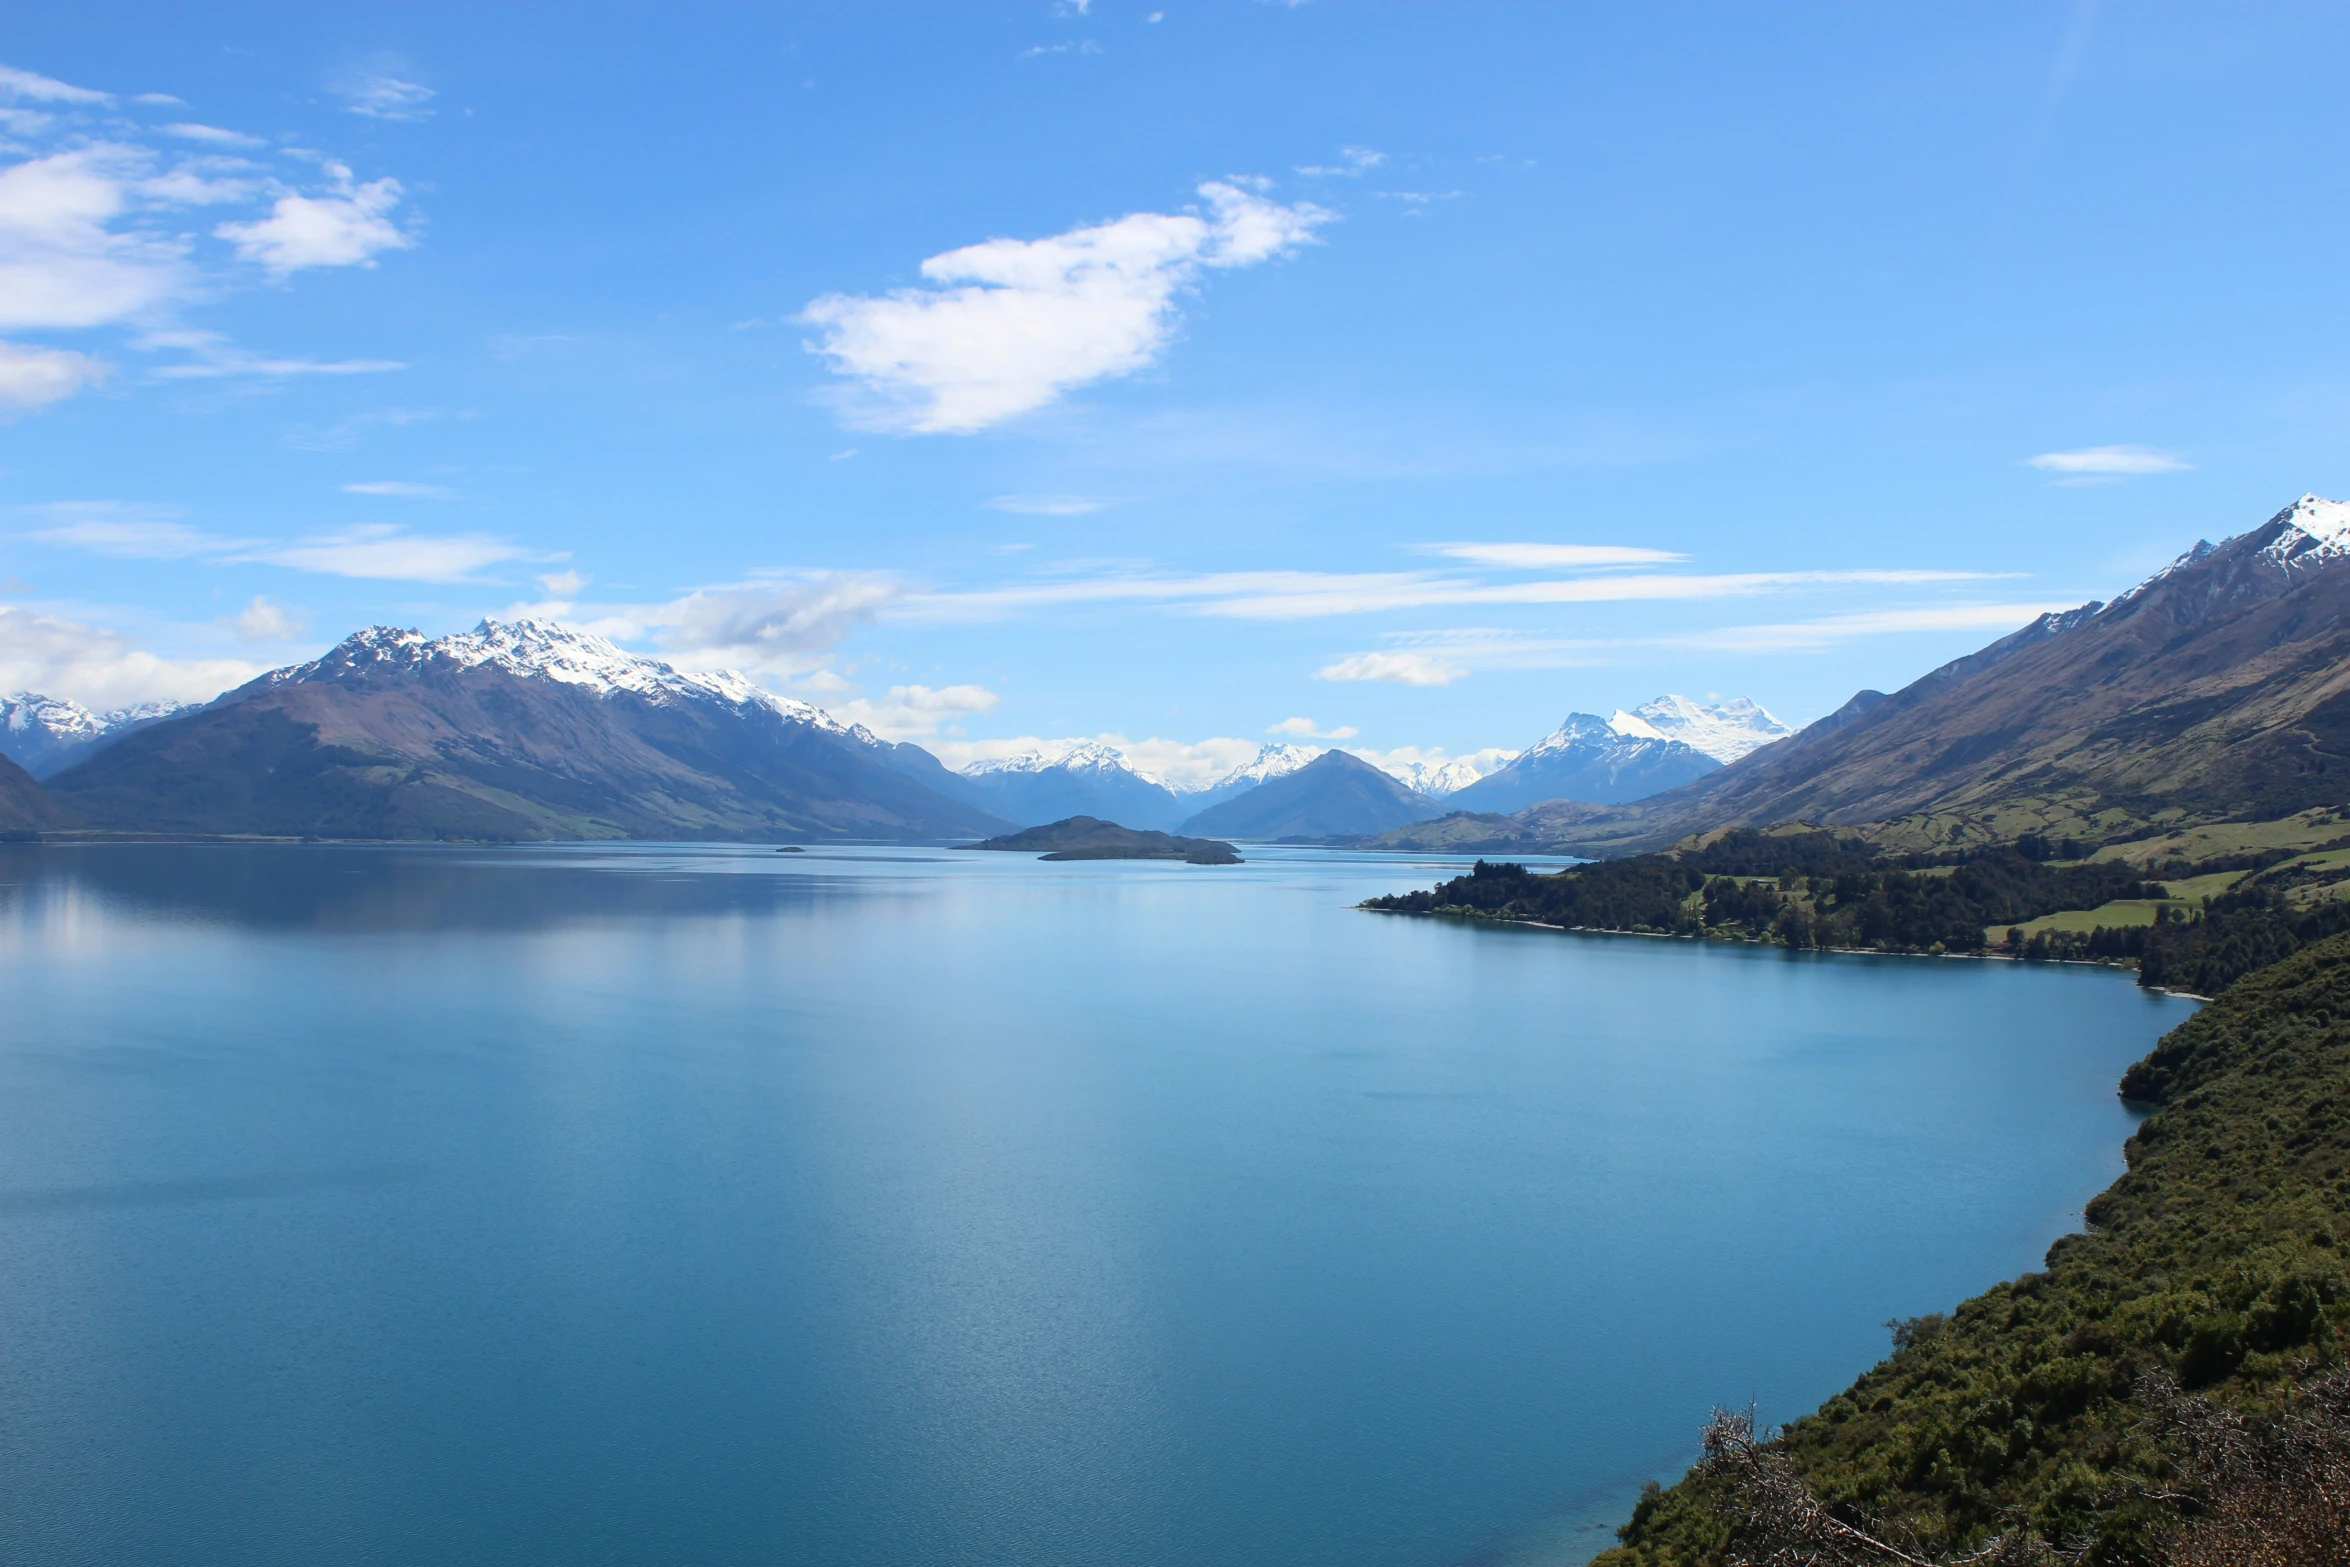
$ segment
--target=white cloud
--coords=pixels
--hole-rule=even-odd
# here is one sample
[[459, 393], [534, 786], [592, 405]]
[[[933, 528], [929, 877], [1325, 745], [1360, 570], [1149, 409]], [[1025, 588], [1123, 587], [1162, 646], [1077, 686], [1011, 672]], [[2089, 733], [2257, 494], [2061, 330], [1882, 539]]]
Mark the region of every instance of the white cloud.
[[317, 197], [290, 193], [277, 197], [270, 217], [245, 223], [227, 222], [213, 230], [217, 237], [233, 242], [241, 259], [256, 262], [280, 278], [298, 269], [321, 266], [373, 265], [373, 257], [381, 252], [412, 247], [417, 240], [387, 218], [400, 199], [401, 185], [387, 176], [361, 185], [343, 179], [334, 193]]
[[355, 72], [338, 79], [334, 90], [345, 99], [348, 112], [380, 120], [410, 122], [428, 118], [434, 111], [428, 106], [436, 94], [435, 89], [388, 74]]
[[2043, 615], [2078, 607], [2079, 599], [2063, 602], [1999, 603], [1903, 607], [1830, 616], [1797, 622], [1729, 627], [1681, 638], [1661, 639], [1683, 645], [1730, 651], [1799, 651], [1826, 648], [1861, 636], [1954, 631], [2006, 633], [2017, 630]]
[[166, 300], [187, 284], [180, 242], [110, 227], [131, 206], [132, 186], [150, 167], [143, 149], [100, 143], [15, 163], [0, 172], [0, 328], [84, 328], [123, 320]]
[[257, 676], [262, 667], [239, 659], [170, 659], [146, 651], [120, 632], [20, 606], [0, 605], [0, 691], [34, 691], [101, 709], [152, 700], [204, 700]]
[[545, 591], [556, 598], [567, 599], [575, 596], [587, 585], [589, 578], [575, 570], [566, 570], [556, 573], [541, 575], [535, 579]]
[[51, 523], [26, 535], [34, 541], [120, 558], [147, 559], [184, 559], [227, 552], [253, 543], [209, 534], [176, 521], [173, 509], [109, 501], [52, 503], [28, 509]]
[[1508, 569], [1576, 569], [1624, 565], [1677, 563], [1688, 558], [1685, 554], [1647, 547], [1626, 546], [1526, 543], [1458, 543], [1427, 546], [1429, 552], [1478, 564]]
[[884, 739], [896, 741], [929, 737], [964, 718], [993, 709], [1001, 700], [995, 693], [975, 684], [960, 684], [936, 689], [917, 684], [893, 686], [882, 700], [857, 699], [826, 704], [836, 718], [863, 725]]
[[1296, 172], [1307, 177], [1358, 177], [1388, 162], [1386, 154], [1371, 148], [1350, 145], [1340, 148], [1341, 162], [1335, 165], [1299, 165]]
[[990, 509], [1016, 514], [1057, 516], [1080, 515], [1091, 513], [1114, 503], [1109, 498], [1079, 495], [1035, 494], [1015, 494], [994, 497], [984, 504]]
[[346, 493], [371, 496], [410, 499], [449, 500], [455, 498], [455, 492], [443, 486], [392, 480], [345, 483], [341, 488]]
[[2187, 471], [2193, 466], [2172, 453], [2140, 446], [2111, 445], [2044, 453], [2028, 459], [2028, 465], [2040, 470], [2075, 476], [2108, 477], [2135, 476]]
[[1309, 717], [1292, 717], [1269, 726], [1265, 733], [1300, 738], [1344, 740], [1353, 738], [1360, 732], [1350, 725], [1324, 730]]
[[258, 594], [229, 623], [240, 638], [249, 642], [269, 643], [284, 642], [300, 635], [308, 629], [308, 617], [290, 610]]
[[21, 69], [0, 65], [0, 95], [15, 99], [94, 106], [113, 103], [112, 95], [99, 91], [75, 86]]
[[230, 558], [238, 562], [269, 564], [310, 572], [361, 579], [457, 583], [481, 580], [480, 574], [491, 567], [515, 562], [549, 560], [550, 555], [486, 535], [419, 535], [385, 524], [361, 524], [335, 532], [247, 551]]
[[892, 579], [872, 574], [840, 573], [695, 590], [663, 604], [598, 606], [593, 629], [622, 640], [651, 637], [671, 659], [692, 668], [727, 664], [800, 675], [815, 665], [813, 655], [838, 644], [854, 627], [869, 622], [902, 591]]
[[1123, 572], [1000, 588], [909, 594], [899, 615], [909, 620], [962, 621], [1002, 618], [1029, 609], [1096, 603], [1157, 602], [1224, 619], [1293, 620], [1431, 607], [1705, 600], [1846, 585], [1922, 585], [1986, 580], [1995, 574], [1961, 571], [1856, 569], [1852, 570], [1713, 574], [1642, 574], [1500, 583], [1426, 573], [1336, 573], [1273, 571], [1178, 576]]
[[1316, 670], [1315, 678], [1335, 682], [1383, 682], [1425, 687], [1448, 685], [1468, 675], [1468, 669], [1421, 651], [1358, 652]]
[[37, 408], [67, 398], [104, 377], [107, 367], [93, 358], [71, 351], [36, 347], [0, 341], [0, 414]]
[[1076, 387], [1140, 370], [1156, 359], [1173, 333], [1178, 298], [1209, 269], [1255, 265], [1305, 245], [1332, 215], [1308, 203], [1281, 205], [1226, 181], [1200, 185], [1208, 213], [1140, 213], [1038, 240], [991, 240], [931, 257], [920, 266], [926, 286], [877, 297], [830, 294], [809, 303], [801, 318], [822, 332], [811, 348], [861, 387], [868, 401], [852, 412], [865, 423], [923, 433], [970, 433], [1045, 406]]
[[261, 138], [222, 128], [198, 123], [178, 123], [163, 126], [158, 129], [164, 134], [209, 145], [250, 149], [265, 146]]

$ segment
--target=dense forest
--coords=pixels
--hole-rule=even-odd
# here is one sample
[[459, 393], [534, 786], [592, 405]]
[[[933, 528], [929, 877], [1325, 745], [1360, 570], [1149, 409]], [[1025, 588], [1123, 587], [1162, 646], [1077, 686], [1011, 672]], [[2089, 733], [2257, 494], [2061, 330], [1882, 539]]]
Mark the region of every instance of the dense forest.
[[2117, 864], [2055, 865], [2010, 846], [1978, 851], [1945, 865], [1889, 860], [1865, 844], [1825, 831], [1778, 835], [1738, 829], [1702, 846], [1604, 861], [1539, 876], [1516, 864], [1478, 862], [1470, 873], [1426, 891], [1372, 899], [1364, 907], [1391, 912], [1451, 914], [1583, 928], [1693, 935], [1712, 933], [1807, 947], [1910, 951], [1981, 951], [1987, 946], [1985, 930], [2064, 910], [2087, 910], [2120, 898], [2160, 898], [2165, 890], [2137, 870]]
[[[2350, 1279], [2350, 936], [2334, 936], [2245, 978], [2170, 1035], [2123, 1082], [2126, 1095], [2162, 1106], [2127, 1143], [2128, 1172], [2089, 1206], [2090, 1231], [2057, 1241], [2043, 1271], [1991, 1289], [1948, 1314], [1896, 1324], [1891, 1356], [1774, 1441], [1721, 1416], [1707, 1434], [1707, 1461], [1676, 1487], [1649, 1490], [1599, 1567], [1700, 1567], [1779, 1560], [1853, 1563], [1971, 1559], [2012, 1563], [2324, 1564], [2350, 1560]], [[2283, 917], [2274, 909], [2241, 909], [2214, 918]]]

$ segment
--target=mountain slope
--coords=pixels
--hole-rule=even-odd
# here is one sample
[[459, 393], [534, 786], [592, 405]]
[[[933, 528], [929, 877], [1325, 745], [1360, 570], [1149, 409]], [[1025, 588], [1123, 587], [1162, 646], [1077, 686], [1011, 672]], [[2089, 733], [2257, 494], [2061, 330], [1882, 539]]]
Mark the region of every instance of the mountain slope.
[[1436, 815], [1440, 807], [1379, 769], [1344, 751], [1324, 752], [1308, 764], [1197, 813], [1181, 826], [1185, 834], [1267, 840], [1289, 837], [1321, 838], [1370, 834]]
[[2350, 507], [2308, 495], [2254, 530], [2215, 546], [2205, 542], [2115, 602], [2048, 616], [1887, 696], [1864, 691], [1836, 715], [1699, 782], [1606, 815], [1580, 829], [1577, 845], [1608, 852], [1660, 843], [1715, 826], [1804, 820], [1843, 825], [1920, 818], [1920, 832], [1995, 838], [2021, 810], [2089, 818], [2106, 811], [2114, 828], [2174, 809], [2192, 818], [2273, 817], [2350, 798]]
[[0, 833], [32, 832], [60, 825], [64, 814], [28, 771], [6, 756], [0, 756]]
[[208, 706], [133, 734], [49, 781], [53, 796], [98, 828], [350, 837], [790, 837], [915, 839], [983, 835], [1007, 824], [922, 784], [877, 740], [805, 704], [771, 696], [734, 674], [694, 674], [628, 654], [603, 639], [540, 622], [483, 623], [475, 632], [429, 641], [414, 631], [362, 630], [315, 662], [270, 673]]
[[12, 759], [37, 778], [48, 777], [128, 733], [194, 709], [201, 704], [162, 701], [94, 713], [74, 702], [27, 691], [0, 700], [0, 755]]
[[975, 799], [982, 800], [991, 812], [1021, 825], [1048, 823], [1079, 816], [1133, 823], [1146, 829], [1172, 827], [1186, 812], [1186, 805], [1171, 787], [1134, 769], [1120, 752], [1100, 743], [1087, 741], [1054, 760], [1034, 751], [1012, 758], [974, 763], [959, 774]]
[[1632, 801], [1670, 789], [1719, 770], [1721, 763], [1693, 746], [1658, 734], [1636, 718], [1627, 726], [1589, 714], [1570, 714], [1564, 723], [1509, 764], [1445, 798], [1449, 808], [1478, 813], [1513, 812], [1547, 799], [1568, 799], [1603, 804]]

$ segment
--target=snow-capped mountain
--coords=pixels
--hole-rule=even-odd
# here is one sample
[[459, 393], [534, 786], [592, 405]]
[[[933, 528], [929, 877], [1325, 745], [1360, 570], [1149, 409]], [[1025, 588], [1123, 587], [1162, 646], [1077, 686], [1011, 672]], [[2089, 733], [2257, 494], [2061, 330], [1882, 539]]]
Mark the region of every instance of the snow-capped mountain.
[[1192, 815], [1183, 826], [1186, 833], [1263, 841], [1288, 838], [1318, 839], [1367, 835], [1441, 814], [1435, 801], [1406, 787], [1399, 779], [1348, 752], [1330, 749], [1312, 757], [1306, 765], [1286, 770]]
[[194, 709], [202, 704], [159, 701], [95, 712], [70, 700], [21, 691], [0, 701], [0, 755], [8, 756], [38, 779], [62, 770], [103, 746], [143, 727]]
[[1723, 763], [1688, 743], [1662, 735], [1644, 720], [1620, 713], [1615, 720], [1577, 712], [1507, 765], [1447, 797], [1448, 807], [1481, 812], [1512, 812], [1549, 799], [1569, 799], [1598, 804], [1624, 803], [1672, 788], [1718, 769]]
[[1665, 694], [1627, 712], [1619, 708], [1609, 722], [1619, 733], [1637, 737], [1676, 740], [1727, 764], [1796, 731], [1749, 698], [1740, 697], [1709, 705], [1678, 694]]
[[1166, 830], [1190, 809], [1167, 783], [1138, 769], [1115, 747], [1087, 740], [1056, 756], [1034, 750], [1011, 757], [972, 762], [960, 774], [992, 811], [1025, 826], [1043, 825], [1077, 815], [1088, 815], [1129, 827]]
[[687, 672], [562, 625], [524, 619], [439, 638], [388, 626], [358, 631], [317, 660], [268, 673], [202, 709], [153, 724], [50, 780], [52, 790], [95, 826], [360, 837], [946, 838], [1000, 831], [1006, 820], [968, 799], [965, 786], [920, 748], [887, 743], [808, 704], [764, 691], [737, 672]]
[[1519, 753], [1492, 748], [1444, 762], [1386, 762], [1383, 769], [1414, 791], [1431, 798], [1440, 799], [1455, 794], [1516, 759]]

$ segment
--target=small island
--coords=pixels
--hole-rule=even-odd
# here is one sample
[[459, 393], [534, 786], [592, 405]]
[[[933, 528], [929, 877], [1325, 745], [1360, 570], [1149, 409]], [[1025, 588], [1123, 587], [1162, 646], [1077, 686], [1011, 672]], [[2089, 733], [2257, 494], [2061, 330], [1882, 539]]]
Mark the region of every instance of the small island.
[[1232, 844], [1218, 840], [1182, 837], [1155, 830], [1137, 830], [1088, 816], [1081, 815], [964, 846], [979, 850], [1037, 852], [1044, 861], [1068, 861], [1114, 859], [1173, 860], [1193, 864], [1218, 865], [1243, 863]]

